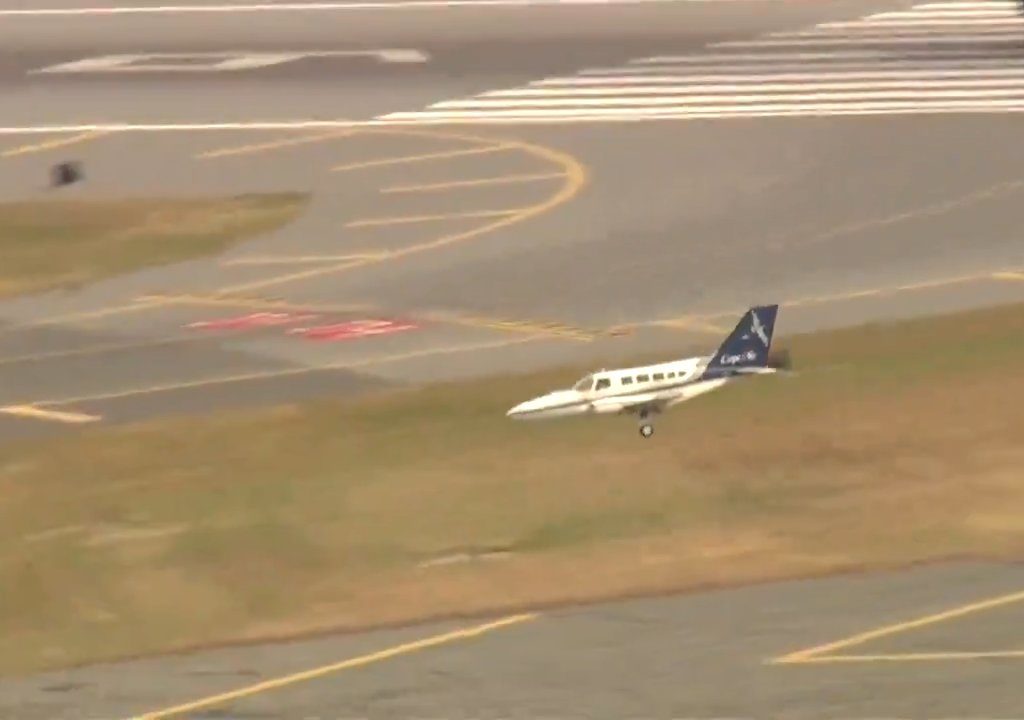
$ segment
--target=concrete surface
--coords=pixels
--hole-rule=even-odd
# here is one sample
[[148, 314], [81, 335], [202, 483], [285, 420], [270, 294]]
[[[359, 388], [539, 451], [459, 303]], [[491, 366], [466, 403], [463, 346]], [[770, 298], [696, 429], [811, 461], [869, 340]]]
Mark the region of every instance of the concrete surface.
[[[1018, 680], [1022, 659], [1011, 652], [1019, 648], [1023, 574], [1018, 565], [960, 564], [897, 573], [766, 584], [747, 588], [552, 610], [492, 628], [493, 618], [185, 654], [7, 680], [0, 687], [0, 709], [26, 720], [146, 717], [261, 719], [416, 718], [488, 719], [583, 718], [738, 718], [786, 720], [909, 718], [1018, 718], [1023, 695]], [[874, 639], [833, 649], [803, 661], [775, 662], [794, 652], [848, 639], [872, 631]], [[909, 652], [930, 653], [928, 658], [906, 658]], [[452, 634], [477, 627], [479, 634]]]
[[[310, 189], [317, 196], [310, 213], [295, 225], [220, 258], [153, 270], [71, 292], [0, 303], [0, 435], [9, 441], [80, 426], [68, 417], [106, 422], [319, 395], [359, 393], [381, 386], [627, 357], [631, 352], [709, 350], [748, 302], [781, 301], [780, 333], [1024, 299], [1020, 255], [1019, 144], [1013, 115], [831, 116], [635, 124], [371, 127], [358, 124], [392, 112], [432, 113], [431, 104], [558, 77], [631, 77], [621, 64], [662, 54], [689, 58], [663, 66], [676, 74], [707, 42], [757, 41], [759, 36], [909, 6], [894, 2], [797, 3], [756, 2], [302, 13], [3, 17], [0, 83], [0, 198], [39, 198], [50, 163], [70, 157], [84, 161], [89, 180], [66, 195], [85, 197]], [[366, 655], [460, 626], [451, 624], [149, 660], [4, 681], [0, 706], [18, 719], [121, 717], [168, 707], [349, 658], [353, 669], [324, 674], [155, 717], [774, 717], [1007, 717], [1024, 707], [1013, 650], [1020, 617], [1009, 600], [960, 624], [919, 623], [923, 633], [885, 633], [857, 648], [865, 657], [769, 665], [773, 657], [1019, 588], [1024, 578], [1015, 566], [963, 565], [875, 577], [810, 581], [553, 612], [468, 639], [459, 635], [428, 650]], [[244, 74], [139, 73], [128, 77], [25, 75], [24, 70], [105, 53], [239, 49], [282, 50], [373, 46], [421, 49], [430, 61], [394, 67], [365, 61], [307, 60]], [[265, 310], [311, 315], [286, 328], [380, 317], [416, 326], [394, 334], [337, 342], [307, 340], [282, 328], [209, 332], [189, 325]], [[91, 135], [12, 132], [41, 124], [254, 122], [311, 119], [338, 125], [329, 137], [327, 129], [132, 131]], [[926, 66], [945, 73], [960, 49], [1015, 64], [982, 34], [935, 51]], [[369, 225], [365, 222], [470, 212], [509, 210], [509, 215]], [[922, 47], [896, 32], [886, 42], [906, 59]], [[265, 265], [251, 261], [310, 255], [322, 260]], [[501, 177], [502, 183], [421, 187]], [[736, 74], [735, 58], [708, 61]], [[774, 44], [759, 61], [794, 49]], [[624, 324], [632, 334], [602, 334]], [[912, 651], [929, 659], [892, 659]]]
[[[783, 301], [780, 334], [922, 311], [1022, 299], [1018, 276], [991, 274], [1024, 266], [1017, 240], [1020, 153], [1010, 115], [943, 115], [584, 125], [340, 127], [335, 129], [153, 132], [5, 136], [0, 163], [0, 197], [39, 198], [49, 163], [70, 156], [85, 164], [87, 182], [60, 192], [72, 198], [311, 189], [314, 204], [299, 222], [218, 258], [151, 270], [74, 291], [0, 303], [5, 411], [30, 405], [106, 421], [358, 388], [532, 369], [552, 363], [598, 363], [633, 353], [709, 351], [744, 305]], [[323, 13], [314, 24], [285, 13], [232, 17], [231, 31], [203, 38], [220, 14], [10, 19], [21, 28], [0, 82], [7, 122], [259, 120], [294, 117], [363, 119], [542, 77], [576, 79], [635, 58], [683, 55], [663, 72], [678, 72], [712, 41], [758, 42], [758, 32], [803, 32], [808, 23], [853, 19], [896, 3], [809, 5], [781, 0], [776, 3], [616, 5], [605, 8], [451, 8], [412, 29], [402, 12]], [[106, 52], [373, 47], [360, 22], [394, 33], [395, 46], [423, 50], [424, 63], [389, 64], [366, 58], [319, 58], [233, 73], [25, 74], [28, 69]], [[196, 333], [189, 324], [274, 309], [316, 315], [319, 324], [364, 318], [403, 319], [416, 327], [405, 332], [342, 342], [308, 341], [283, 329]], [[79, 426], [36, 415], [18, 415], [30, 434]], [[693, 314], [707, 316], [701, 330], [656, 323]], [[528, 37], [505, 13], [545, 29]], [[321, 43], [332, 29], [361, 42]], [[791, 49], [760, 49], [769, 65]], [[601, 332], [632, 325], [632, 334], [603, 338]], [[548, 327], [552, 322], [583, 333], [572, 337]], [[853, 38], [860, 29], [814, 32]]]

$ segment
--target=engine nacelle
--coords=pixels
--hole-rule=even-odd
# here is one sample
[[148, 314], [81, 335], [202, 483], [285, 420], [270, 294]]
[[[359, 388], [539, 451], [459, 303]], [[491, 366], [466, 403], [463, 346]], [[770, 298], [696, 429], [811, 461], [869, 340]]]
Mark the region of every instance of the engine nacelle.
[[591, 412], [598, 414], [616, 414], [624, 412], [626, 409], [626, 405], [620, 401], [597, 401], [592, 403], [591, 404]]

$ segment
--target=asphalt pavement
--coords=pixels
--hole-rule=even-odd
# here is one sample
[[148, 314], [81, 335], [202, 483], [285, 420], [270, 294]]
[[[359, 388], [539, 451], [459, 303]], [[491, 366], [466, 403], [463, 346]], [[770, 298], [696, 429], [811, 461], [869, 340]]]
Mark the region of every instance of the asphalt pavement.
[[[313, 205], [297, 223], [216, 258], [153, 269], [81, 289], [0, 302], [0, 436], [9, 441], [94, 424], [322, 396], [349, 396], [389, 386], [623, 358], [637, 352], [710, 350], [748, 303], [783, 302], [782, 333], [1024, 299], [1017, 113], [1021, 65], [1010, 42], [1020, 23], [1001, 3], [979, 10], [942, 4], [858, 25], [870, 13], [908, 10], [909, 3], [764, 1], [374, 8], [337, 4], [318, 10], [173, 9], [108, 15], [67, 0], [64, 14], [43, 14], [27, 4], [0, 4], [0, 198], [41, 198], [50, 163], [70, 157], [84, 162], [88, 181], [61, 193], [77, 198], [310, 190]], [[805, 582], [546, 614], [423, 653], [405, 650], [347, 664], [359, 669], [232, 696], [231, 717], [620, 717], [996, 717], [1020, 711], [1015, 655], [993, 642], [1020, 625], [1008, 601], [984, 629], [909, 645], [932, 659], [893, 661], [893, 647], [864, 651], [891, 658], [764, 664], [774, 656], [1018, 588], [1022, 578], [1013, 566], [960, 566], [884, 577]], [[167, 707], [434, 635], [452, 625], [155, 660], [5, 682], [0, 699], [18, 718], [119, 716]], [[178, 716], [216, 717], [222, 702], [193, 705]], [[87, 71], [34, 72], [86, 59]]]
[[795, 720], [900, 718], [918, 720], [1012, 718], [1020, 716], [1020, 625], [1024, 575], [1018, 565], [958, 564], [876, 575], [774, 583], [743, 588], [427, 624], [421, 626], [195, 652], [5, 680], [0, 689], [0, 707], [5, 716], [28, 720], [119, 718], [225, 718], [252, 720], [299, 718], [450, 718], [460, 720], [613, 718]]

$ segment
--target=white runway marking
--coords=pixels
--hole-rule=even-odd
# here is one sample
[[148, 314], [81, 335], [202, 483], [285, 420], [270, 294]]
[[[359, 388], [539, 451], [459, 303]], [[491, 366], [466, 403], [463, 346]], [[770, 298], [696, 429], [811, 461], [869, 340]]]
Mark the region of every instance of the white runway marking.
[[587, 68], [572, 76], [545, 78], [520, 87], [493, 89], [473, 97], [440, 101], [418, 111], [389, 113], [377, 119], [388, 122], [425, 123], [563, 122], [882, 114], [1018, 112], [1024, 107], [1024, 20], [1015, 1], [931, 2], [902, 11], [880, 13], [853, 21], [825, 23], [807, 31], [774, 33], [759, 38], [719, 42], [702, 51], [634, 59], [616, 68]]
[[[421, 125], [622, 122], [770, 117], [807, 117], [876, 115], [1020, 113], [1024, 108], [1024, 22], [1014, 1], [930, 2], [900, 12], [882, 13], [843, 23], [825, 23], [810, 31], [774, 33], [761, 38], [717, 43], [701, 51], [636, 58], [615, 68], [586, 68], [571, 76], [543, 78], [520, 87], [498, 88], [470, 97], [439, 101], [420, 110], [388, 113], [369, 120], [299, 118], [256, 122], [112, 123], [0, 128], [0, 135], [129, 131], [304, 130]], [[559, 0], [411, 0], [357, 5], [407, 6], [449, 6], [455, 4], [564, 4]], [[356, 7], [351, 3], [316, 3], [307, 7]], [[255, 6], [269, 10], [301, 6], [293, 5]], [[603, 3], [607, 0], [578, 0], [582, 3]], [[634, 0], [640, 2], [672, 2], [676, 0]]]
[[213, 52], [120, 54], [89, 57], [32, 70], [29, 74], [96, 73], [195, 72], [231, 72], [272, 66], [299, 61], [308, 58], [337, 58], [370, 57], [384, 63], [423, 63], [429, 59], [424, 52], [412, 49], [373, 49], [369, 50], [329, 51], [324, 50], [259, 52], [242, 50]]
[[241, 3], [237, 4], [136, 6], [98, 6], [82, 8], [0, 8], [0, 17], [76, 17], [132, 15], [215, 14], [228, 14], [274, 12], [310, 12], [343, 11], [371, 9], [376, 10], [402, 10], [424, 8], [478, 7], [584, 6], [595, 5], [660, 4], [738, 2], [777, 2], [781, 0], [355, 0], [348, 2]]

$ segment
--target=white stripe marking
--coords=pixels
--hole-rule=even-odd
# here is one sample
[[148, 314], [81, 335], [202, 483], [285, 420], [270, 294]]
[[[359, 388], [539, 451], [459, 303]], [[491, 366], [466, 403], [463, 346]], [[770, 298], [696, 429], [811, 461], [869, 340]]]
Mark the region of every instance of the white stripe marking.
[[976, 18], [944, 19], [923, 18], [919, 20], [909, 21], [852, 21], [845, 23], [831, 23], [827, 25], [815, 26], [814, 30], [808, 32], [867, 30], [927, 28], [927, 27], [942, 28], [953, 26], [968, 28], [1002, 27], [1006, 28], [1015, 27], [1024, 27], [1024, 21], [1019, 17], [997, 20]]
[[130, 122], [69, 125], [40, 125], [0, 127], [0, 135], [24, 135], [92, 132], [156, 132], [201, 131], [276, 130], [334, 129], [372, 126], [378, 123], [373, 121], [319, 120], [282, 120], [280, 121], [223, 122], [165, 123], [134, 123]]
[[763, 102], [775, 98], [787, 101], [872, 100], [899, 100], [979, 98], [1024, 97], [1024, 84], [1017, 87], [1000, 90], [932, 90], [928, 88], [900, 91], [836, 92], [806, 92], [734, 95], [721, 96], [712, 94], [665, 97], [634, 98], [618, 97], [607, 99], [602, 98], [503, 100], [468, 99], [437, 103], [429, 107], [440, 109], [472, 109], [534, 107], [608, 107], [638, 105], [651, 106], [659, 105], [684, 106], [727, 100], [734, 104]]
[[[880, 107], [857, 107], [821, 108], [803, 105], [799, 109], [775, 110], [754, 107], [747, 111], [695, 111], [653, 110], [630, 113], [584, 113], [568, 115], [535, 115], [525, 116], [513, 114], [501, 115], [478, 114], [463, 116], [429, 116], [413, 120], [397, 121], [392, 125], [401, 126], [439, 126], [467, 124], [472, 125], [490, 124], [499, 125], [533, 124], [616, 123], [653, 121], [712, 120], [750, 118], [811, 118], [860, 116], [962, 114], [975, 115], [993, 113], [992, 108], [987, 106], [974, 107], [970, 106], [921, 105], [903, 108], [886, 106]], [[1024, 104], [998, 109], [1003, 113], [1024, 113]]]
[[275, 122], [166, 124], [128, 123], [111, 124], [19, 126], [0, 127], [0, 135], [27, 135], [93, 131], [116, 132], [184, 132], [207, 131], [337, 129], [367, 127], [392, 127], [490, 122], [497, 123], [535, 122], [539, 123], [659, 120], [702, 118], [760, 117], [797, 117], [839, 115], [913, 114], [1018, 112], [1024, 110], [1024, 103], [1015, 100], [943, 103], [870, 103], [819, 105], [810, 104], [733, 106], [707, 106], [696, 109], [676, 110], [661, 108], [617, 110], [614, 115], [607, 111], [543, 111], [539, 114], [521, 115], [522, 111], [496, 115], [492, 112], [447, 113], [416, 112], [391, 114], [370, 121], [345, 121], [285, 120]]
[[[910, 49], [901, 49], [889, 50], [880, 49], [857, 51], [811, 52], [778, 53], [774, 52], [750, 53], [728, 53], [681, 56], [658, 56], [633, 60], [628, 65], [635, 66], [676, 64], [713, 66], [727, 62], [746, 61], [756, 61], [760, 64], [770, 64], [777, 61], [844, 60], [849, 59], [880, 60], [918, 57], [955, 62], [958, 57], [982, 55], [989, 57], [993, 55], [1008, 55], [1019, 58], [1021, 51], [1015, 48], [975, 48], [969, 49], [943, 48], [935, 50]], [[579, 74], [607, 74], [615, 72], [622, 72], [623, 68], [613, 68], [584, 70]], [[645, 71], [640, 67], [631, 67], [630, 70], [638, 72]], [[660, 72], [665, 68], [655, 68]]]
[[[810, 32], [776, 33], [765, 36], [771, 38], [827, 38], [844, 37], [861, 39], [868, 38], [889, 38], [895, 35], [906, 37], [929, 35], [934, 36], [942, 35], [946, 33], [928, 28], [903, 28], [897, 34], [875, 28], [854, 28], [846, 31]], [[990, 35], [1003, 35], [1008, 32], [1003, 28], [979, 28], [971, 31], [971, 34], [983, 38]], [[1021, 24], [1018, 33], [1024, 32], [1024, 24]]]
[[797, 39], [766, 39], [718, 42], [715, 47], [823, 46], [864, 45], [934, 44], [963, 43], [982, 40], [986, 43], [1024, 43], [1021, 31], [1007, 31], [1001, 34], [981, 38], [976, 35], [949, 35], [933, 37], [920, 37], [892, 35], [885, 38], [874, 39], [870, 38], [821, 36], [817, 38]]
[[[915, 78], [927, 80], [943, 80], [961, 78], [984, 78], [1017, 77], [1024, 79], [1024, 63], [1015, 63], [1010, 68], [1002, 67], [1005, 63], [997, 63], [1000, 67], [982, 67], [978, 69], [956, 69], [923, 68], [919, 63], [912, 63], [905, 66], [912, 69], [861, 70], [862, 65], [848, 66], [854, 71], [842, 72], [772, 72], [757, 74], [758, 66], [740, 66], [729, 69], [741, 72], [725, 72], [717, 74], [690, 75], [686, 74], [607, 77], [580, 77], [554, 78], [537, 81], [522, 89], [536, 88], [667, 85], [685, 84], [701, 84], [719, 82], [758, 83], [780, 81], [806, 81], [834, 79], [888, 79]], [[807, 66], [793, 65], [771, 69], [807, 70]], [[498, 90], [493, 93], [512, 93], [519, 89]], [[837, 66], [842, 70], [845, 66]]]
[[[964, 8], [960, 10], [950, 9], [924, 10], [918, 9], [914, 10], [889, 12], [871, 15], [863, 19], [867, 22], [875, 22], [887, 20], [912, 19], [927, 17], [945, 18], [954, 17], [1008, 17], [1017, 18], [1016, 6], [1010, 5], [1004, 5], [1002, 10], [992, 7], [976, 8]], [[825, 23], [821, 26], [836, 26], [841, 23]]]
[[899, 111], [934, 112], [1012, 110], [1017, 111], [1024, 110], [1024, 98], [978, 102], [967, 101], [956, 103], [941, 102], [931, 103], [909, 102], [820, 103], [816, 104], [782, 103], [746, 106], [724, 104], [690, 108], [619, 108], [603, 110], [569, 109], [565, 110], [553, 109], [542, 110], [528, 109], [517, 109], [502, 111], [472, 111], [396, 113], [385, 117], [397, 120], [429, 120], [437, 123], [462, 119], [485, 120], [543, 118], [549, 119], [639, 117], [689, 118], [700, 117], [754, 117], [766, 114], [810, 115], [821, 114], [849, 114], [855, 112], [878, 112], [883, 113]]
[[[476, 7], [576, 6], [644, 4], [669, 4], [711, 2], [720, 2], [724, 0], [393, 0], [360, 0], [352, 2], [298, 2], [273, 4], [267, 3], [207, 5], [117, 6], [99, 6], [80, 8], [46, 8], [0, 9], [0, 17], [64, 17], [89, 16], [188, 14], [227, 14], [234, 13], [339, 11], [369, 9], [397, 10], [425, 8]], [[750, 0], [729, 0], [743, 3]]]
[[[651, 86], [647, 87], [563, 88], [558, 89], [528, 88], [487, 92], [477, 97], [494, 98], [566, 97], [644, 95], [684, 96], [688, 93], [706, 93], [727, 94], [741, 92], [769, 93], [802, 90], [842, 90], [901, 89], [918, 90], [922, 88], [922, 82], [912, 79], [881, 81], [768, 83], [751, 79], [750, 83]], [[928, 82], [924, 84], [929, 88], [945, 88], [1018, 87], [1024, 89], [1024, 74], [1018, 73], [1016, 78], [995, 79], [982, 79], [946, 82]]]
[[[285, 51], [269, 53], [240, 50], [213, 52], [181, 53], [154, 53], [111, 55], [90, 57], [31, 70], [29, 74], [119, 73], [188, 72], [231, 72], [278, 65], [310, 58], [329, 57], [371, 57], [383, 63], [422, 63], [428, 61], [428, 56], [420, 51], [413, 49], [383, 49], [342, 51], [315, 50], [301, 51]], [[153, 62], [151, 61], [207, 61], [203, 64], [192, 62]]]
[[989, 9], [1001, 6], [1009, 8], [1015, 8], [1018, 4], [1013, 0], [992, 0], [992, 2], [945, 2], [927, 3], [913, 6], [914, 10], [937, 9], [949, 9], [962, 8], [966, 9], [975, 8], [982, 8]]
[[102, 417], [88, 414], [44, 409], [30, 405], [17, 405], [13, 406], [0, 407], [0, 413], [16, 416], [74, 424], [79, 424], [98, 421]]

